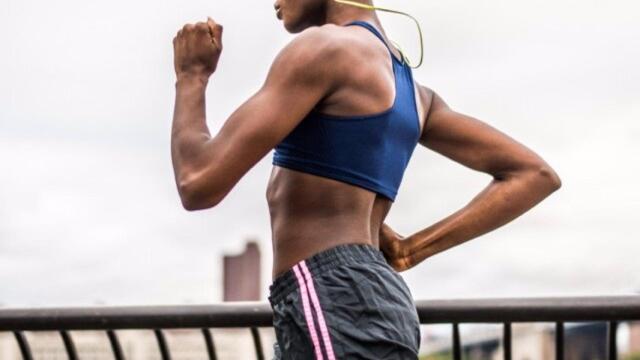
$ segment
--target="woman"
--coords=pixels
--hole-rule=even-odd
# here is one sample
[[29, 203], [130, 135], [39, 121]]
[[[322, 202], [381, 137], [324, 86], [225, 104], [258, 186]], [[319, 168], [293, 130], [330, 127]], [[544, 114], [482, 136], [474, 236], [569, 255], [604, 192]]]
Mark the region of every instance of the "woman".
[[[502, 226], [530, 209], [561, 186], [559, 176], [540, 156], [505, 134], [479, 120], [452, 110], [438, 94], [414, 80], [411, 69], [400, 52], [389, 44], [376, 13], [328, 0], [278, 0], [274, 7], [287, 32], [300, 33], [278, 53], [261, 88], [230, 115], [216, 136], [210, 136], [205, 119], [205, 90], [222, 50], [222, 26], [212, 20], [183, 26], [174, 39], [174, 59], [176, 75], [176, 99], [172, 133], [172, 156], [176, 182], [183, 206], [188, 210], [210, 209], [224, 199], [241, 177], [274, 148], [273, 167], [266, 195], [270, 210], [274, 256], [273, 279], [269, 299], [274, 312], [276, 359], [416, 359], [420, 340], [419, 323], [410, 291], [397, 272], [413, 267], [430, 256]], [[384, 221], [398, 191], [407, 164], [418, 144], [464, 165], [493, 176], [491, 183], [462, 209], [432, 225], [405, 237], [395, 233]]]

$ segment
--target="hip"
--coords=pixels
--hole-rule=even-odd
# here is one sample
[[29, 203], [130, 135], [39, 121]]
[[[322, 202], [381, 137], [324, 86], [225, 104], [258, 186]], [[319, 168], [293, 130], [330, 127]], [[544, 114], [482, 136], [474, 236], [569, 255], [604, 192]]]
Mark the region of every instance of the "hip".
[[359, 244], [348, 244], [334, 247], [316, 254], [298, 263], [275, 279], [270, 288], [269, 300], [274, 312], [274, 325], [278, 346], [283, 359], [298, 358], [341, 359], [353, 355], [359, 358], [385, 358], [416, 359], [420, 340], [419, 320], [409, 288], [400, 275], [387, 264], [381, 252], [369, 245]]

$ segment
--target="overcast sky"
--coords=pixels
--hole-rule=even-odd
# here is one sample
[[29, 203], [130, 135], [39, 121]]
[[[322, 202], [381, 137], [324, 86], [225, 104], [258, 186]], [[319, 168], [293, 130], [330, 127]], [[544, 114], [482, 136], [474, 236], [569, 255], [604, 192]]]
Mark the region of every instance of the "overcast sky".
[[[7, 306], [51, 306], [55, 305], [204, 303], [221, 300], [221, 255], [242, 250], [245, 239], [257, 238], [264, 253], [263, 293], [266, 299], [271, 263], [269, 215], [265, 195], [272, 153], [256, 165], [215, 209], [188, 213], [181, 208], [173, 180], [169, 144], [174, 91], [172, 37], [184, 23], [204, 20], [208, 14], [225, 26], [225, 49], [207, 92], [208, 125], [215, 134], [230, 114], [261, 85], [274, 56], [294, 35], [288, 34], [273, 14], [273, 1], [202, 0], [80, 1], [3, 0], [0, 5], [0, 166], [0, 304]], [[381, 0], [375, 4], [408, 11], [421, 21], [425, 39], [425, 63], [413, 73], [419, 82], [436, 90], [454, 109], [487, 122], [539, 153], [561, 175], [563, 187], [529, 212], [501, 228], [438, 255], [403, 274], [416, 298], [625, 294], [640, 290], [640, 237], [637, 232], [640, 210], [640, 4], [634, 0], [451, 1]], [[464, 206], [491, 181], [490, 176], [469, 169], [421, 146], [415, 151], [387, 223], [404, 236], [419, 231]], [[416, 59], [418, 52], [416, 29], [409, 18], [381, 13], [386, 32]]]

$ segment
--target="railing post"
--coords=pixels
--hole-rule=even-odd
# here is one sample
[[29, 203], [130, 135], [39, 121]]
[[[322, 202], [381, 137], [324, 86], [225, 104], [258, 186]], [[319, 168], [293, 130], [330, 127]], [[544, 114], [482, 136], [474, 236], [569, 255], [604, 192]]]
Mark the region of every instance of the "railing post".
[[115, 331], [111, 330], [107, 330], [107, 334], [112, 350], [113, 351], [115, 360], [125, 360], [119, 340]]
[[33, 359], [30, 347], [28, 342], [26, 338], [22, 332], [20, 331], [16, 331], [15, 330], [14, 335], [19, 346], [23, 359], [24, 360], [33, 360]]
[[618, 321], [609, 321], [607, 329], [608, 339], [608, 355], [607, 360], [617, 360], [617, 331]]
[[504, 360], [511, 360], [512, 356], [511, 346], [512, 342], [512, 330], [511, 323], [506, 321], [503, 325], [503, 342]]
[[256, 348], [256, 355], [258, 360], [264, 360], [264, 354], [261, 341], [260, 335], [257, 327], [252, 327], [251, 330], [252, 337], [254, 342], [255, 350]]
[[159, 349], [161, 354], [162, 360], [171, 360], [171, 358], [168, 346], [165, 338], [163, 333], [161, 329], [155, 329], [154, 331], [158, 344]]
[[61, 330], [60, 334], [63, 340], [64, 344], [68, 357], [69, 360], [78, 360], [78, 358], [76, 350], [75, 345], [71, 336], [67, 331]]
[[202, 328], [201, 330], [203, 334], [209, 359], [210, 360], [217, 360], [217, 356], [213, 339], [212, 335], [209, 329], [210, 328]]
[[558, 360], [563, 360], [564, 358], [564, 323], [562, 322], [556, 322], [555, 338], [556, 358]]
[[452, 339], [453, 355], [453, 359], [456, 360], [461, 360], [461, 346], [459, 329], [459, 325], [456, 321], [452, 325]]

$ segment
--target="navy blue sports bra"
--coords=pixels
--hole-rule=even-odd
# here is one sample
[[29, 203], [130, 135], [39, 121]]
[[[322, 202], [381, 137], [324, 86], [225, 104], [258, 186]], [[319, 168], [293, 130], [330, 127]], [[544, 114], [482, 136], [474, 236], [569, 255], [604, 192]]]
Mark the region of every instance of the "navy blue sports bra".
[[360, 25], [370, 30], [386, 45], [392, 59], [396, 93], [393, 106], [385, 111], [374, 114], [355, 116], [339, 116], [320, 113], [314, 109], [275, 147], [272, 164], [299, 171], [329, 178], [355, 185], [383, 195], [394, 202], [408, 163], [420, 137], [420, 123], [414, 91], [412, 70], [406, 62], [398, 60], [392, 52], [377, 29], [367, 22], [357, 20], [346, 25]]

